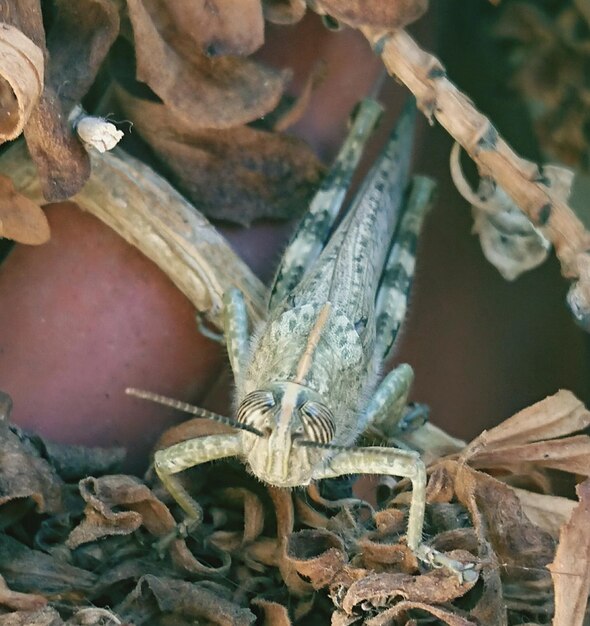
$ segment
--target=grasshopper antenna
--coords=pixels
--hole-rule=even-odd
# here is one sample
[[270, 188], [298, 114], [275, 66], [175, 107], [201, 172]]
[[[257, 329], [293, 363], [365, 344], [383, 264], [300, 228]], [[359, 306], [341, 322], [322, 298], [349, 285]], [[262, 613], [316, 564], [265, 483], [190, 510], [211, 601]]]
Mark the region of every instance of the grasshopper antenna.
[[218, 422], [237, 429], [249, 432], [260, 437], [264, 434], [257, 429], [247, 424], [242, 423], [232, 418], [224, 416], [178, 400], [147, 391], [134, 388], [128, 388], [124, 391], [128, 395], [147, 400], [185, 412], [194, 415], [199, 418], [207, 419]]

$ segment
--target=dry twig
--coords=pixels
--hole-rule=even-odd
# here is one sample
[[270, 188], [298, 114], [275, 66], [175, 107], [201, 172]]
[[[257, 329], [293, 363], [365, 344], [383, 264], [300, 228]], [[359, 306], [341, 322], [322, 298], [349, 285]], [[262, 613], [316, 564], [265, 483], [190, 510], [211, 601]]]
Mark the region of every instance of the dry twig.
[[[254, 320], [260, 319], [265, 296], [265, 288], [211, 224], [162, 178], [147, 166], [122, 152], [116, 153], [92, 154], [92, 173], [87, 183], [72, 200], [104, 222], [156, 263], [211, 323], [221, 328], [222, 294], [231, 286], [238, 286], [244, 291], [249, 310]], [[0, 159], [0, 171], [12, 179], [16, 190], [31, 201], [43, 204], [41, 180], [22, 142], [9, 149]]]
[[416, 98], [420, 108], [429, 119], [435, 118], [466, 151], [477, 164], [481, 173], [494, 179], [553, 244], [561, 264], [562, 274], [573, 282], [567, 297], [569, 306], [575, 318], [586, 330], [590, 330], [590, 234], [572, 210], [549, 185], [541, 167], [518, 156], [501, 137], [488, 118], [477, 110], [471, 100], [448, 79], [444, 68], [437, 58], [420, 48], [408, 33], [402, 29], [392, 33], [367, 27], [360, 28], [376, 51], [380, 54], [389, 73], [406, 85]]

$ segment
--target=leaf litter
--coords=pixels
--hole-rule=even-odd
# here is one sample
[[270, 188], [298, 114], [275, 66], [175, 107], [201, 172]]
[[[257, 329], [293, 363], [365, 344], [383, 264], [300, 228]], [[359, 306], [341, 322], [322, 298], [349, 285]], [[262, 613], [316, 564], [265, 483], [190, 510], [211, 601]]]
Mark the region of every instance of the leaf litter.
[[[428, 624], [456, 626], [529, 624], [582, 625], [587, 618], [586, 599], [590, 587], [588, 530], [588, 479], [577, 486], [578, 502], [554, 492], [552, 472], [556, 466], [575, 483], [588, 435], [577, 434], [590, 423], [590, 413], [570, 392], [560, 391], [479, 436], [461, 451], [430, 462], [427, 494], [426, 541], [452, 558], [475, 566], [478, 575], [465, 581], [450, 571], [421, 566], [404, 543], [405, 518], [412, 490], [406, 479], [390, 485], [376, 507], [354, 495], [355, 477], [328, 481], [292, 491], [266, 486], [249, 476], [237, 461], [211, 463], [179, 475], [202, 509], [202, 522], [195, 527], [183, 525], [183, 515], [149, 468], [144, 479], [116, 473], [122, 451], [52, 445], [9, 424], [10, 398], [2, 395], [4, 418], [0, 422], [0, 624], [212, 624], [219, 625], [280, 624], [366, 624], [370, 626]], [[160, 446], [221, 431], [227, 427], [195, 419], [170, 429], [161, 437]], [[519, 487], [510, 486], [517, 476]]]

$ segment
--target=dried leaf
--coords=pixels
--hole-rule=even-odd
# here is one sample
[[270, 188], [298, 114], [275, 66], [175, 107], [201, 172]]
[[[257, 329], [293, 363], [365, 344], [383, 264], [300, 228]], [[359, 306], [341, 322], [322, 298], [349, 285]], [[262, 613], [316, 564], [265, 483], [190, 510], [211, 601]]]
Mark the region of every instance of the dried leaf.
[[49, 67], [49, 82], [58, 94], [64, 111], [68, 113], [78, 104], [94, 82], [101, 65], [119, 32], [119, 13], [112, 0], [78, 0], [73, 3], [68, 0], [55, 0], [57, 11], [47, 38], [47, 46], [50, 58]]
[[[127, 0], [129, 14], [133, 28], [137, 65], [137, 79], [146, 83], [161, 99], [178, 120], [195, 128], [227, 128], [249, 122], [266, 114], [277, 105], [289, 77], [289, 73], [266, 68], [251, 60], [233, 57], [210, 58], [196, 50], [193, 41], [184, 42], [179, 35], [185, 29], [172, 21], [164, 3], [151, 2], [149, 8], [140, 0]], [[177, 2], [175, 8], [178, 12], [178, 19], [182, 18], [186, 3]], [[241, 6], [236, 19], [242, 21], [242, 11]]]
[[[460, 163], [461, 144], [455, 143], [450, 156], [450, 165], [453, 182], [460, 193], [471, 204], [474, 223], [473, 230], [479, 237], [481, 246], [487, 260], [494, 265], [506, 280], [514, 280], [523, 273], [538, 266], [547, 259], [551, 246], [541, 229], [537, 228], [500, 186], [492, 179], [485, 175], [480, 178], [477, 193], [473, 192], [462, 171]], [[570, 195], [573, 179], [573, 172], [563, 167], [548, 165], [543, 168], [544, 184], [553, 191], [557, 197], [566, 201]]]
[[71, 532], [66, 544], [71, 549], [106, 536], [131, 534], [143, 524], [152, 535], [161, 536], [175, 529], [175, 521], [167, 507], [155, 497], [150, 489], [135, 477], [123, 475], [111, 475], [98, 478], [90, 477], [80, 481], [80, 491], [87, 504], [84, 520]]
[[103, 474], [116, 473], [124, 459], [126, 454], [126, 449], [121, 447], [104, 448], [62, 444], [47, 441], [43, 441], [44, 456], [46, 456], [61, 478], [68, 482], [78, 481], [87, 475], [98, 476]]
[[565, 471], [573, 474], [590, 475], [590, 437], [585, 434], [561, 439], [537, 442], [521, 445], [500, 447], [487, 451], [481, 451], [469, 461], [473, 467], [484, 468], [490, 468], [499, 467], [517, 470], [524, 463], [533, 463], [538, 467], [545, 467]]
[[[117, 9], [110, 0], [80, 0], [76, 2], [57, 0], [57, 13], [47, 40], [47, 47], [49, 60], [45, 78], [45, 90], [25, 129], [25, 135], [30, 153], [37, 166], [41, 177], [44, 197], [50, 201], [58, 201], [71, 197], [80, 190], [90, 175], [90, 161], [84, 146], [77, 138], [68, 121], [68, 114], [79, 101], [94, 81], [100, 65], [118, 33], [119, 25]], [[40, 15], [32, 26], [38, 35], [44, 33]]]
[[558, 392], [524, 409], [489, 431], [485, 431], [470, 443], [462, 455], [463, 459], [470, 459], [482, 452], [498, 447], [538, 441], [558, 437], [582, 430], [590, 425], [590, 413], [580, 401], [570, 392], [563, 389]]
[[446, 571], [434, 570], [422, 575], [416, 576], [400, 573], [386, 573], [370, 574], [352, 584], [346, 593], [341, 606], [346, 613], [352, 614], [359, 605], [381, 608], [386, 607], [399, 600], [431, 604], [441, 604], [461, 597], [475, 585], [477, 579], [469, 583], [461, 582], [459, 578]]
[[553, 580], [555, 592], [555, 613], [552, 626], [582, 626], [586, 615], [586, 610], [590, 588], [590, 534], [588, 530], [588, 521], [590, 517], [590, 480], [588, 479], [577, 487], [579, 502], [568, 521], [561, 527], [559, 544], [553, 562], [548, 566]]
[[306, 9], [306, 5], [305, 0], [262, 0], [264, 18], [268, 21], [277, 24], [287, 25], [294, 24], [301, 20], [305, 13]]
[[43, 210], [35, 203], [16, 191], [11, 179], [0, 174], [0, 236], [8, 238], [25, 244], [36, 245], [44, 243], [49, 240], [50, 236], [49, 224]]
[[0, 534], [0, 570], [10, 588], [19, 591], [41, 595], [48, 597], [59, 595], [62, 600], [79, 598], [80, 592], [87, 592], [92, 589], [96, 581], [95, 575], [79, 567], [75, 567], [52, 556], [39, 551], [30, 549], [23, 544], [4, 534]]
[[11, 590], [6, 583], [3, 577], [0, 575], [0, 604], [12, 610], [19, 611], [30, 611], [37, 610], [43, 607], [47, 604], [47, 599], [41, 595], [28, 593], [23, 593]]
[[519, 576], [523, 575], [518, 568], [524, 567], [543, 572], [545, 567], [552, 559], [555, 544], [549, 534], [533, 524], [525, 515], [519, 500], [511, 488], [490, 476], [474, 470], [465, 465], [447, 462], [447, 466], [455, 475], [455, 491], [458, 499], [469, 511], [481, 545], [489, 541], [501, 562], [515, 566]]
[[242, 126], [224, 130], [195, 128], [171, 117], [170, 111], [163, 105], [135, 98], [119, 89], [118, 94], [127, 116], [133, 120], [137, 130], [172, 172], [179, 185], [200, 210], [211, 217], [230, 220], [246, 225], [255, 219], [264, 217], [289, 218], [299, 215], [306, 206], [311, 194], [319, 182], [321, 167], [317, 159], [306, 145], [295, 138]]
[[207, 589], [203, 584], [186, 582], [170, 578], [164, 578], [148, 575], [140, 580], [135, 588], [122, 604], [116, 608], [116, 612], [125, 619], [134, 624], [153, 624], [156, 618], [163, 614], [171, 614], [176, 618], [188, 617], [205, 620], [209, 623], [221, 626], [247, 626], [253, 623], [256, 619], [254, 615], [249, 609], [241, 607], [213, 592]]
[[33, 611], [19, 611], [0, 617], [0, 623], [4, 626], [63, 626], [64, 624], [58, 612], [53, 607], [45, 607], [41, 609]]
[[260, 0], [245, 0], [237, 6], [232, 0], [212, 0], [187, 3], [181, 0], [147, 2], [143, 1], [143, 10], [150, 13], [152, 19], [161, 31], [167, 44], [174, 47], [180, 45], [189, 48], [209, 57], [228, 55], [247, 56], [256, 51], [264, 43], [264, 23]]
[[0, 419], [0, 505], [13, 501], [27, 498], [31, 498], [36, 505], [38, 512], [56, 513], [62, 509], [62, 482], [48, 462], [38, 456], [32, 448], [27, 446], [11, 428], [8, 422]]
[[275, 132], [283, 132], [298, 122], [304, 114], [308, 107], [313, 93], [325, 78], [327, 71], [327, 64], [323, 61], [319, 61], [314, 66], [308, 76], [298, 97], [288, 110], [279, 117], [272, 127]]
[[[430, 614], [448, 626], [477, 626], [477, 623], [439, 607], [420, 602], [406, 601], [402, 601], [395, 606], [381, 613], [375, 617], [365, 621], [366, 626], [389, 626], [395, 623], [393, 620], [396, 620], [409, 610], [418, 609]], [[493, 623], [489, 622], [490, 626]]]
[[314, 589], [320, 589], [330, 584], [345, 564], [346, 560], [343, 542], [338, 536], [328, 530], [318, 530], [306, 529], [293, 533], [289, 536], [286, 551], [286, 557], [289, 563], [301, 576], [310, 581]]
[[395, 30], [413, 22], [423, 15], [428, 5], [427, 0], [397, 0], [393, 2], [383, 2], [383, 0], [314, 0], [314, 9], [321, 13], [327, 14], [339, 21], [343, 22], [352, 27], [372, 26], [386, 30]]
[[511, 487], [518, 497], [525, 513], [529, 520], [549, 533], [556, 539], [558, 538], [561, 526], [569, 519], [576, 505], [574, 501], [559, 496], [534, 493], [527, 490]]
[[281, 489], [269, 486], [268, 490], [275, 509], [277, 524], [277, 532], [278, 546], [275, 553], [278, 558], [278, 567], [284, 582], [292, 594], [299, 597], [309, 594], [313, 589], [312, 585], [301, 578], [293, 561], [288, 554], [289, 539], [293, 531], [294, 523], [294, 511], [292, 498], [289, 490]]
[[278, 603], [267, 600], [263, 598], [255, 598], [252, 603], [253, 605], [261, 608], [263, 612], [264, 617], [262, 622], [263, 626], [291, 626], [292, 622], [291, 621], [286, 607]]
[[14, 139], [20, 135], [28, 119], [42, 92], [44, 81], [44, 62], [43, 51], [17, 28], [3, 22], [0, 26], [0, 143], [6, 141]]

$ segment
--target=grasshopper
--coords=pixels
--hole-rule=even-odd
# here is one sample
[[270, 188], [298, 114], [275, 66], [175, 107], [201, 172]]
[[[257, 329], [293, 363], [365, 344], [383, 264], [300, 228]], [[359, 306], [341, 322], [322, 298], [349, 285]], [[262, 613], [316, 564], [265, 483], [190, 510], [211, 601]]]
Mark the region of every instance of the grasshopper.
[[401, 365], [377, 384], [383, 361], [388, 357], [405, 313], [414, 268], [417, 237], [434, 192], [433, 181], [417, 177], [407, 193], [415, 109], [407, 106], [390, 138], [339, 225], [333, 228], [364, 146], [382, 110], [374, 100], [362, 101], [347, 139], [285, 253], [271, 291], [267, 321], [250, 338], [245, 303], [241, 292], [233, 288], [225, 294], [225, 337], [236, 388], [236, 419], [227, 418], [148, 392], [128, 390], [132, 394], [235, 426], [237, 433], [209, 436], [182, 442], [155, 453], [154, 468], [165, 486], [191, 520], [198, 520], [202, 512], [175, 475], [200, 463], [235, 456], [244, 460], [252, 473], [264, 482], [283, 488], [302, 486], [314, 481], [349, 474], [386, 474], [409, 478], [414, 486], [407, 528], [407, 545], [420, 559], [462, 571], [465, 567], [421, 543], [425, 506], [426, 469], [417, 452], [385, 447], [355, 447], [355, 443], [369, 425], [385, 429], [401, 415], [414, 374], [409, 365]]

